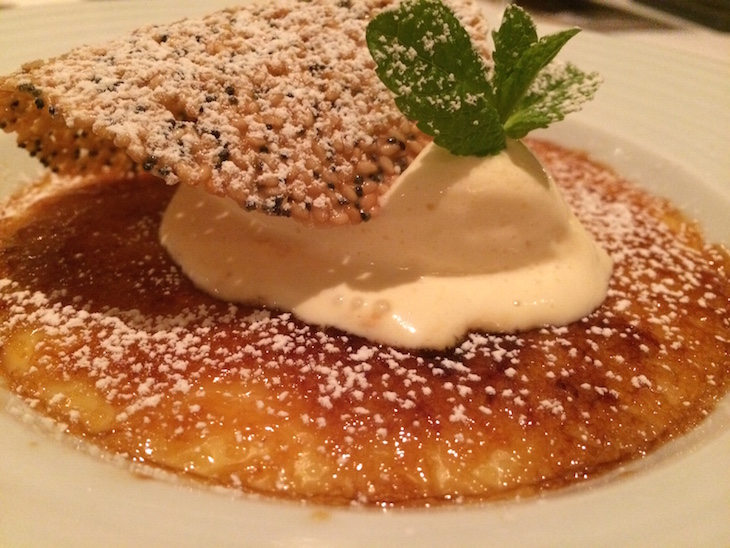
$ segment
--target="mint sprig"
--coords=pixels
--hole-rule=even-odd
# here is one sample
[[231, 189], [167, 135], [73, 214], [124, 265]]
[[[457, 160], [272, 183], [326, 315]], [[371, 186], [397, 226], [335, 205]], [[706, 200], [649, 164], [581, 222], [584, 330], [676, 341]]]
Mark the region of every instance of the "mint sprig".
[[569, 29], [538, 39], [535, 25], [527, 13], [516, 5], [508, 5], [498, 30], [492, 33], [494, 45], [493, 65], [491, 69], [475, 49], [468, 34], [452, 10], [439, 0], [405, 0], [397, 9], [381, 13], [370, 22], [367, 29], [367, 43], [376, 65], [376, 73], [394, 94], [396, 105], [439, 145], [458, 155], [492, 156], [505, 148], [507, 138], [520, 139], [531, 131], [562, 119], [593, 97], [601, 80], [596, 73], [585, 73], [570, 63], [562, 64], [553, 61], [559, 51], [579, 30]]

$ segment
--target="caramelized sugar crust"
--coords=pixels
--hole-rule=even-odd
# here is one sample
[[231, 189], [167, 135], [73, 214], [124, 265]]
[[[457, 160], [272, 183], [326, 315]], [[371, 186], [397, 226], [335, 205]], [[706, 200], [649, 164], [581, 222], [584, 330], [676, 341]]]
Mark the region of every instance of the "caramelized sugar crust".
[[404, 351], [298, 321], [290, 314], [222, 303], [196, 290], [166, 255], [157, 240], [158, 222], [173, 190], [146, 177], [81, 185], [58, 193], [37, 188], [9, 205], [0, 225], [0, 369], [9, 389], [71, 434], [126, 458], [207, 482], [245, 491], [320, 502], [409, 505], [529, 494], [597, 476], [650, 451], [701, 422], [728, 389], [730, 362], [728, 255], [720, 246], [705, 245], [697, 228], [668, 203], [639, 190], [581, 154], [543, 142], [532, 142], [584, 224], [610, 252], [617, 264], [607, 300], [595, 313], [572, 325], [512, 335], [473, 333], [457, 347], [441, 353]]

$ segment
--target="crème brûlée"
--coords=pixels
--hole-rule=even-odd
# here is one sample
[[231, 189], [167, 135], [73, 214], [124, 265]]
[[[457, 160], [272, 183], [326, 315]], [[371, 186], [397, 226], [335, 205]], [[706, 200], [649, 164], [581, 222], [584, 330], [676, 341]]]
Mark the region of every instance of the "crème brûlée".
[[8, 388], [75, 436], [129, 459], [218, 485], [276, 496], [329, 503], [416, 504], [524, 495], [594, 477], [643, 455], [694, 426], [710, 412], [728, 388], [728, 256], [721, 247], [705, 245], [696, 227], [664, 201], [646, 194], [584, 156], [540, 141], [533, 145], [583, 223], [616, 260], [607, 300], [594, 312], [569, 326], [540, 328], [512, 335], [472, 332], [452, 348], [440, 351], [398, 348], [302, 322], [287, 312], [221, 302], [198, 290], [171, 261], [157, 239], [158, 225], [173, 189], [146, 179], [107, 181], [64, 190], [57, 180], [0, 225], [2, 373]]
[[[600, 299], [567, 323], [520, 326], [520, 332], [462, 325], [446, 342], [403, 344], [312, 319], [269, 305], [219, 300], [194, 284], [159, 240], [162, 220], [176, 190], [161, 181], [191, 185], [251, 211], [248, 216], [277, 215], [314, 239], [324, 231], [371, 230], [387, 220], [388, 191], [429, 140], [399, 114], [372, 72], [361, 37], [368, 18], [389, 3], [282, 2], [254, 4], [162, 28], [149, 28], [105, 47], [81, 48], [58, 60], [31, 64], [0, 82], [1, 125], [18, 133], [20, 143], [55, 171], [6, 202], [0, 223], [0, 372], [8, 389], [71, 435], [126, 459], [214, 485], [285, 498], [339, 504], [418, 505], [525, 495], [599, 476], [647, 453], [698, 424], [727, 392], [730, 374], [728, 253], [720, 246], [705, 243], [698, 228], [666, 201], [646, 193], [585, 155], [541, 140], [528, 142], [586, 236], [597, 263], [613, 262], [611, 279], [590, 280], [604, 289]], [[469, 29], [483, 29], [483, 22], [462, 7]], [[321, 22], [344, 39], [335, 49]], [[456, 266], [435, 261], [439, 277]]]

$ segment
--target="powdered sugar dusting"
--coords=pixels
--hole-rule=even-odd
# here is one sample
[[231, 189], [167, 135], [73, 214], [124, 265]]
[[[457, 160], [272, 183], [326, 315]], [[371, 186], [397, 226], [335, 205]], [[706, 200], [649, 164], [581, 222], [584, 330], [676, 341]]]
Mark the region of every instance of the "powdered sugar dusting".
[[[13, 390], [66, 425], [70, 432], [92, 437], [106, 448], [129, 453], [133, 459], [169, 467], [192, 467], [212, 482], [287, 496], [325, 496], [314, 485], [359, 502], [402, 501], [404, 497], [441, 497], [454, 492], [479, 496], [566, 475], [559, 462], [574, 462], [584, 476], [599, 462], [621, 462], [678, 433], [704, 416], [728, 386], [729, 327], [728, 257], [721, 248], [702, 244], [696, 231], [666, 203], [637, 190], [606, 169], [580, 156], [542, 143], [533, 143], [581, 220], [615, 258], [615, 274], [605, 306], [576, 324], [518, 334], [473, 333], [447, 352], [403, 351], [298, 321], [290, 314], [217, 302], [194, 291], [157, 247], [153, 220], [135, 220], [119, 238], [142, 246], [128, 266], [107, 271], [108, 282], [95, 281], [105, 269], [97, 260], [83, 260], [83, 249], [55, 265], [54, 278], [38, 288], [37, 270], [25, 271], [26, 251], [6, 245], [1, 252], [4, 279], [0, 284], [4, 372]], [[446, 488], [436, 487], [445, 462], [452, 462]], [[132, 196], [151, 186], [123, 181]], [[12, 366], [15, 355], [34, 356], [30, 364]], [[94, 401], [95, 416], [84, 415], [83, 401]], [[495, 470], [511, 470], [508, 488]], [[43, 246], [29, 250], [30, 256], [42, 256]], [[233, 484], [229, 465], [237, 470]], [[332, 475], [349, 479], [333, 483]], [[106, 249], [124, 249], [111, 242]]]
[[[276, 2], [252, 2], [198, 19], [140, 29], [131, 35], [104, 45], [79, 48], [60, 58], [28, 64], [23, 70], [0, 80], [1, 128], [18, 133], [19, 144], [59, 173], [100, 172], [105, 169], [144, 169], [173, 184], [179, 181], [204, 187], [213, 194], [230, 196], [242, 206], [317, 224], [339, 225], [368, 219], [378, 209], [378, 198], [421, 149], [427, 139], [398, 111], [390, 94], [377, 78], [365, 41], [365, 27], [372, 16], [389, 6], [390, 1], [283, 0]], [[474, 35], [485, 41], [486, 32], [475, 8], [460, 6]]]

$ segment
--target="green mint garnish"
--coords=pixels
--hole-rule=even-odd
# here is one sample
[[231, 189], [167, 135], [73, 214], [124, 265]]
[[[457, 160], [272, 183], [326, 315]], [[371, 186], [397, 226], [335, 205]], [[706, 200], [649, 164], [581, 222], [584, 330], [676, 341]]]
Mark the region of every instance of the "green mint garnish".
[[533, 21], [524, 10], [513, 4], [507, 7], [499, 29], [491, 33], [494, 44], [493, 67], [489, 66], [475, 49], [468, 34], [452, 10], [439, 0], [405, 0], [397, 9], [381, 13], [370, 22], [367, 29], [367, 44], [375, 62], [377, 75], [394, 94], [397, 107], [437, 143], [454, 154], [482, 156], [496, 154], [505, 148], [507, 138], [519, 139], [534, 129], [546, 127], [580, 108], [582, 103], [592, 98], [600, 82], [597, 74], [583, 72], [570, 63], [553, 63], [555, 55], [579, 29], [569, 29], [539, 39]]

